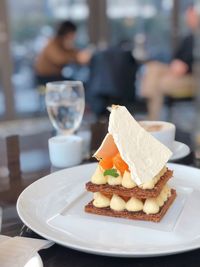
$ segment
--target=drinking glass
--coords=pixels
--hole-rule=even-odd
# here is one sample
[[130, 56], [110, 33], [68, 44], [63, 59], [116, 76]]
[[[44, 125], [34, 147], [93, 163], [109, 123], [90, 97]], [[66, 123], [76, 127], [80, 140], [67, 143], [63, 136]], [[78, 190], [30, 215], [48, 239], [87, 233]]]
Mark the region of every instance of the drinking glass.
[[77, 130], [81, 123], [84, 111], [85, 105], [85, 101], [84, 88], [82, 82], [78, 81], [57, 81], [55, 82], [51, 82], [47, 83], [46, 88], [46, 93], [45, 100], [48, 114], [51, 122], [56, 130], [61, 134], [67, 135], [74, 133], [75, 130]]

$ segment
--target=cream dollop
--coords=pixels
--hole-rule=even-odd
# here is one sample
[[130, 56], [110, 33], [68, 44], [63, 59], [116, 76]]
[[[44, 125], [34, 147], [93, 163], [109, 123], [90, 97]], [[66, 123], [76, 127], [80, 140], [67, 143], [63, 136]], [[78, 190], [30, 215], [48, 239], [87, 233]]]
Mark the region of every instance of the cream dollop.
[[159, 212], [159, 206], [157, 202], [157, 199], [155, 198], [148, 198], [150, 199], [146, 199], [144, 204], [143, 211], [147, 214], [155, 214]]
[[161, 207], [164, 205], [164, 200], [161, 194], [157, 197], [157, 202], [160, 208]]
[[169, 185], [166, 184], [163, 189], [165, 193], [167, 196], [168, 199], [171, 195], [171, 187], [170, 189]]
[[[107, 180], [108, 184], [112, 186], [113, 185], [121, 185], [122, 183], [122, 177], [119, 171], [117, 169], [117, 172], [119, 176], [118, 177], [114, 177], [109, 175], [107, 176]], [[115, 166], [112, 168], [116, 169]]]
[[120, 197], [118, 195], [114, 194], [112, 197], [112, 198], [110, 202], [110, 208], [116, 211], [120, 211], [124, 210], [126, 206], [126, 202]]
[[121, 185], [122, 181], [122, 177], [119, 175], [118, 177], [108, 176], [107, 175], [107, 180], [108, 184], [112, 186], [113, 185]]
[[171, 190], [168, 185], [165, 185], [162, 190], [161, 192], [161, 196], [162, 196], [164, 201], [166, 201], [168, 198], [168, 196], [169, 198], [171, 194]]
[[91, 179], [91, 182], [98, 185], [105, 184], [107, 183], [107, 177], [103, 175], [103, 171], [102, 171], [100, 166], [97, 166], [97, 167], [94, 174], [93, 175]]
[[159, 173], [159, 174], [155, 176], [152, 180], [146, 182], [138, 186], [141, 188], [144, 189], [150, 189], [154, 188], [154, 187], [159, 180], [161, 176], [162, 177], [167, 170], [167, 169], [166, 165]]
[[143, 202], [141, 200], [134, 197], [131, 197], [126, 204], [126, 210], [134, 212], [143, 210]]
[[153, 198], [147, 199], [146, 200], [144, 204], [143, 211], [147, 214], [154, 214], [159, 212], [159, 208], [162, 207], [167, 200], [171, 195], [171, 190], [169, 186], [167, 185], [165, 185], [162, 190], [158, 197], [157, 198]]
[[110, 205], [110, 199], [99, 192], [95, 192], [97, 193], [94, 193], [94, 197], [93, 204], [95, 207], [100, 208], [109, 207]]
[[169, 186], [167, 185], [165, 185], [162, 190], [160, 194], [157, 198], [157, 202], [160, 207], [164, 205], [165, 201], [167, 201], [167, 200], [171, 195], [171, 190]]
[[134, 188], [136, 185], [136, 183], [132, 180], [130, 172], [126, 171], [125, 170], [122, 180], [122, 186], [129, 189]]

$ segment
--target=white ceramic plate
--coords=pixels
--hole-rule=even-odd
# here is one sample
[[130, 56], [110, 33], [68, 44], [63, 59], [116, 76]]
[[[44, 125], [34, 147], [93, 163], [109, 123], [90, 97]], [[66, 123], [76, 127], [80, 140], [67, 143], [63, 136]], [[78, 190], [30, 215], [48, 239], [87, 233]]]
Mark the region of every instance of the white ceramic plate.
[[173, 154], [171, 158], [170, 157], [170, 161], [174, 161], [182, 158], [187, 156], [190, 152], [190, 148], [185, 144], [177, 141], [174, 141], [173, 148]]
[[171, 186], [175, 187], [178, 192], [178, 196], [171, 208], [161, 222], [157, 223], [134, 221], [88, 214], [84, 213], [84, 206], [92, 197], [90, 193], [85, 192], [84, 185], [90, 178], [97, 164], [89, 164], [67, 169], [53, 173], [37, 181], [24, 190], [20, 196], [17, 203], [17, 211], [22, 221], [35, 232], [44, 237], [64, 246], [78, 250], [96, 254], [125, 257], [137, 257], [158, 256], [187, 251], [200, 247], [200, 211], [199, 207], [200, 199], [200, 170], [195, 168], [174, 164], [169, 164], [170, 169], [174, 169], [174, 179], [171, 180]]
[[28, 261], [26, 265], [23, 267], [43, 267], [43, 264], [41, 258], [37, 252], [36, 255]]

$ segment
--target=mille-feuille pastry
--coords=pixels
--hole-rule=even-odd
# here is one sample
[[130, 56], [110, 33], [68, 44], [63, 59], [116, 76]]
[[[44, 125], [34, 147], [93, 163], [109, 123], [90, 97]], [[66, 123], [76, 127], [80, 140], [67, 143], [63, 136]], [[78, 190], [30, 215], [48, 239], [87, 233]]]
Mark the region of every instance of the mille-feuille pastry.
[[99, 162], [94, 174], [92, 176], [91, 181], [86, 184], [86, 190], [93, 193], [93, 200], [85, 206], [85, 211], [91, 213], [101, 215], [131, 219], [159, 222], [170, 207], [176, 197], [176, 191], [167, 185], [168, 180], [173, 176], [173, 172], [166, 167], [167, 162], [171, 156], [172, 152], [141, 127], [131, 115], [125, 107], [121, 106], [112, 106], [109, 122], [108, 132], [101, 145], [94, 155]]

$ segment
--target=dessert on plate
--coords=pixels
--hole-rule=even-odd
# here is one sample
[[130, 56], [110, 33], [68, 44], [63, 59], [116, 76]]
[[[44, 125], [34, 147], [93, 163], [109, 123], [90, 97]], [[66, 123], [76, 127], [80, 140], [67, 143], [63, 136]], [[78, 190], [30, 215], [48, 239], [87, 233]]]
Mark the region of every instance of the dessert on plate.
[[176, 197], [176, 191], [168, 186], [167, 182], [173, 175], [173, 171], [167, 168], [166, 164], [172, 154], [170, 150], [156, 139], [149, 133], [141, 127], [124, 106], [117, 106], [113, 105], [111, 111], [109, 122], [108, 133], [105, 137], [101, 145], [94, 155], [99, 162], [95, 171], [91, 178], [91, 181], [86, 184], [86, 190], [93, 193], [93, 200], [85, 206], [85, 212], [107, 216], [118, 217], [136, 220], [141, 220], [159, 222], [163, 217], [175, 199]]

